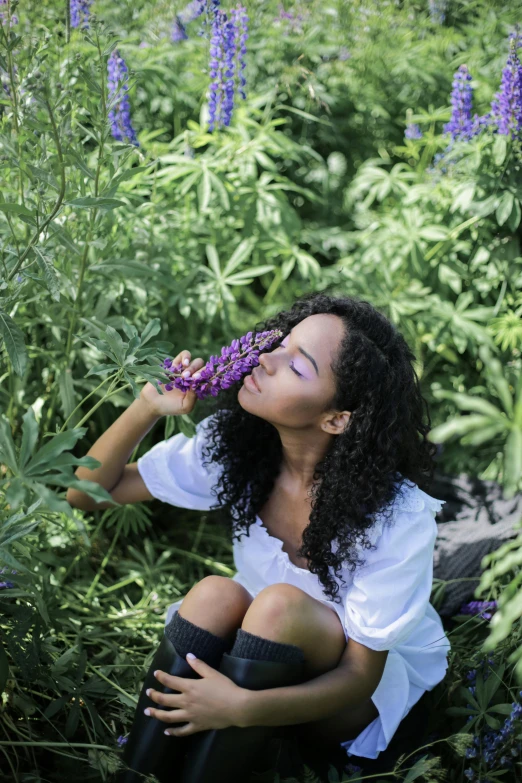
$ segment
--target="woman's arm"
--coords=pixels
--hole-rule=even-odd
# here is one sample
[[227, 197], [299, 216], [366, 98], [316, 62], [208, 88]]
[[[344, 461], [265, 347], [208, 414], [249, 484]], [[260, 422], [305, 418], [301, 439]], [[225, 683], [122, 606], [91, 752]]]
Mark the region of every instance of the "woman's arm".
[[381, 679], [387, 657], [389, 651], [374, 651], [350, 639], [340, 662], [336, 668], [308, 681], [298, 685], [254, 691], [246, 689], [243, 695], [243, 706], [239, 714], [240, 726], [245, 727], [257, 725], [268, 726], [278, 726], [299, 724], [328, 718], [344, 709], [351, 707], [356, 708], [363, 704], [375, 691]]
[[[75, 473], [77, 479], [86, 479], [95, 482], [111, 492], [120, 481], [125, 470], [127, 461], [133, 451], [160, 417], [143, 399], [135, 399], [132, 403], [97, 440], [86, 454], [102, 462], [98, 468], [91, 469], [80, 466]], [[66, 498], [70, 505], [85, 510], [101, 509], [113, 505], [108, 501], [98, 503], [80, 490], [69, 487]], [[138, 472], [134, 467], [126, 476], [127, 492], [140, 481], [142, 490], [131, 492], [134, 501], [152, 498]], [[117, 502], [130, 502], [124, 498], [113, 496]]]

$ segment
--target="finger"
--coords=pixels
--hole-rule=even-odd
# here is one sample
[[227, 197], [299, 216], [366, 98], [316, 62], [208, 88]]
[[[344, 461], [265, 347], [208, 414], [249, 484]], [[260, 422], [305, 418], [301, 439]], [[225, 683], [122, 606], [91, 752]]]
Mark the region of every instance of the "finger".
[[189, 365], [191, 358], [191, 352], [187, 350], [182, 350], [184, 351], [179, 352], [177, 356], [173, 360], [173, 364], [176, 365], [181, 363], [185, 367]]
[[196, 732], [195, 725], [189, 722], [185, 726], [173, 728], [166, 729], [164, 733], [171, 736], [188, 736]]
[[146, 691], [146, 695], [153, 701], [158, 704], [170, 707], [171, 708], [178, 708], [181, 706], [180, 699], [181, 694], [177, 693], [172, 694], [170, 693], [166, 693], [149, 688]]
[[165, 723], [177, 723], [189, 720], [186, 711], [180, 709], [168, 710], [157, 709], [151, 707], [144, 710], [144, 714], [152, 718], [155, 718]]
[[162, 684], [173, 690], [177, 691], [184, 692], [187, 687], [190, 687], [188, 678], [171, 675], [161, 670], [156, 670], [154, 673], [154, 677]]
[[202, 358], [197, 358], [190, 363], [182, 372], [182, 377], [188, 377], [193, 374], [198, 372], [196, 371], [200, 369], [206, 364]]

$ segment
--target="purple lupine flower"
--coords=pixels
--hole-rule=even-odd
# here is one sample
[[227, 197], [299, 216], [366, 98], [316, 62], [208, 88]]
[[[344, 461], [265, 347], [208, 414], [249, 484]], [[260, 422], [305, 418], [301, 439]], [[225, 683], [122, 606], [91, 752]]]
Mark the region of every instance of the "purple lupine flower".
[[453, 88], [451, 96], [452, 114], [450, 121], [444, 127], [444, 132], [451, 134], [453, 140], [458, 140], [467, 139], [472, 127], [471, 111], [472, 109], [472, 89], [469, 83], [472, 79], [472, 77], [468, 70], [467, 66], [463, 64], [459, 68], [454, 75]]
[[224, 88], [223, 115], [223, 125], [227, 127], [230, 125], [234, 105], [235, 83], [235, 65], [236, 43], [236, 35], [237, 31], [232, 19], [228, 19], [225, 23], [225, 52], [224, 75], [225, 79]]
[[418, 139], [422, 138], [422, 133], [418, 124], [411, 123], [408, 124], [404, 133], [405, 138], [413, 140], [414, 139]]
[[9, 581], [3, 581], [1, 582], [0, 583], [0, 589], [2, 589], [7, 588], [5, 589], [14, 588], [15, 586], [15, 584], [13, 582]]
[[92, 5], [93, 0], [70, 0], [70, 12], [71, 26], [75, 28], [81, 27], [83, 30], [88, 29], [89, 23], [90, 6]]
[[209, 70], [211, 81], [209, 89], [209, 132], [213, 131], [215, 126], [220, 127], [230, 125], [234, 104], [234, 100], [237, 83], [241, 98], [245, 99], [246, 95], [243, 89], [246, 83], [244, 73], [246, 65], [245, 61], [248, 17], [244, 7], [240, 5], [235, 9], [231, 10], [230, 17], [216, 5], [212, 10], [212, 29], [210, 45], [210, 66]]
[[349, 51], [345, 46], [341, 46], [339, 51], [338, 58], [341, 61], [345, 61], [351, 58], [351, 55]]
[[213, 131], [215, 125], [220, 125], [221, 121], [222, 81], [223, 62], [224, 56], [224, 38], [222, 26], [222, 17], [227, 15], [218, 7], [214, 5], [211, 28], [210, 53], [210, 64], [209, 72], [211, 80], [209, 91], [209, 132]]
[[179, 14], [179, 18], [184, 25], [192, 21], [201, 16], [205, 9], [206, 0], [191, 0]]
[[460, 610], [460, 614], [476, 615], [478, 614], [485, 619], [491, 619], [493, 613], [487, 610], [491, 609], [494, 611], [497, 607], [497, 601], [472, 601], [462, 605]]
[[496, 93], [491, 105], [491, 115], [497, 126], [499, 134], [506, 135], [518, 136], [522, 128], [522, 66], [517, 54], [518, 38], [512, 35], [510, 42], [510, 52], [502, 75], [500, 91]]
[[189, 39], [185, 29], [184, 25], [181, 20], [179, 15], [176, 15], [173, 22], [170, 39], [173, 43]]
[[14, 14], [10, 13], [10, 5], [8, 5], [8, 0], [0, 0], [0, 24], [4, 25], [9, 22], [10, 26], [18, 24], [18, 17]]
[[128, 737], [123, 736], [125, 735], [120, 735], [117, 740], [117, 743], [120, 748], [128, 742]]
[[157, 381], [158, 386], [164, 386], [164, 391], [169, 391], [174, 388], [184, 391], [193, 390], [198, 399], [203, 399], [210, 394], [215, 397], [220, 391], [228, 388], [245, 375], [250, 374], [253, 368], [259, 364], [259, 354], [261, 350], [266, 350], [282, 337], [282, 330], [276, 329], [255, 334], [254, 339], [251, 331], [239, 339], [234, 339], [230, 346], [221, 348], [221, 356], [211, 356], [206, 365], [195, 373], [198, 377], [191, 376], [185, 379], [180, 375], [185, 369], [182, 364], [174, 365], [170, 358], [166, 358], [160, 366], [170, 376], [167, 384]]
[[445, 21], [448, 3], [448, 0], [429, 0], [429, 10], [431, 21], [435, 24], [442, 25]]
[[112, 107], [109, 112], [109, 117], [113, 137], [119, 141], [128, 141], [137, 146], [139, 145], [136, 135], [131, 123], [130, 112], [130, 104], [128, 96], [128, 67], [116, 48], [111, 54], [108, 61], [108, 79], [109, 97]]

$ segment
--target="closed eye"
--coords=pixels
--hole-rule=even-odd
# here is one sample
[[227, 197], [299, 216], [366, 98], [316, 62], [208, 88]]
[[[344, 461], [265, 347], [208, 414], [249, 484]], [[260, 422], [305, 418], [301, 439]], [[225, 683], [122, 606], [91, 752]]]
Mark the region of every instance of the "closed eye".
[[[303, 377], [301, 373], [298, 372], [293, 364], [294, 363], [290, 363], [290, 367], [293, 371], [294, 373], [300, 377]], [[283, 345], [279, 345], [273, 350], [277, 350], [279, 348], [283, 348], [287, 347]]]

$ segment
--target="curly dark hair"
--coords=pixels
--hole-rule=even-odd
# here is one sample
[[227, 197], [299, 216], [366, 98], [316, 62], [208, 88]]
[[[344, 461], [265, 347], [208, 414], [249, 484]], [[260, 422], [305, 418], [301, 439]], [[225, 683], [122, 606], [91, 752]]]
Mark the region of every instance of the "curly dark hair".
[[[329, 569], [339, 578], [341, 566], [353, 570], [364, 563], [357, 555], [357, 548], [375, 548], [366, 534], [376, 522], [372, 515], [379, 511], [385, 525], [390, 521], [393, 500], [407, 479], [426, 491], [433, 478], [436, 445], [426, 440], [431, 424], [427, 403], [422, 396], [419, 379], [413, 366], [415, 357], [403, 337], [389, 320], [368, 302], [347, 296], [335, 296], [322, 292], [311, 292], [300, 297], [290, 308], [256, 325], [255, 333], [280, 328], [284, 335], [269, 348], [274, 350], [293, 327], [313, 314], [333, 314], [344, 320], [345, 330], [332, 370], [336, 381], [336, 392], [327, 409], [352, 411], [346, 430], [333, 438], [330, 449], [316, 467], [310, 492], [312, 509], [298, 555], [308, 560], [309, 570], [318, 576], [328, 598], [337, 603], [339, 588]], [[203, 463], [218, 462], [223, 469], [219, 483], [213, 489], [220, 508], [230, 515], [233, 536], [248, 535], [257, 513], [269, 497], [279, 473], [282, 456], [280, 435], [272, 424], [244, 410], [237, 400], [237, 383], [216, 396], [216, 412], [209, 421]], [[332, 551], [332, 541], [338, 542], [337, 551]]]

